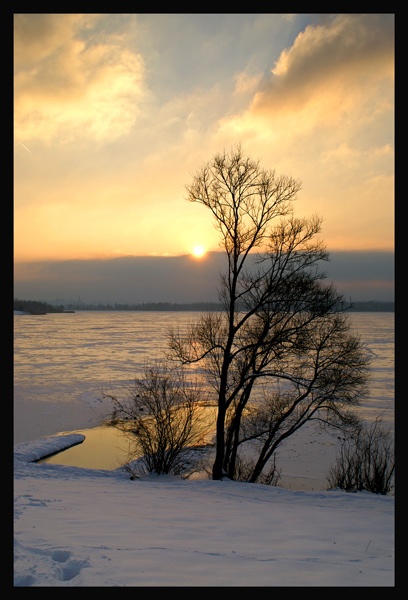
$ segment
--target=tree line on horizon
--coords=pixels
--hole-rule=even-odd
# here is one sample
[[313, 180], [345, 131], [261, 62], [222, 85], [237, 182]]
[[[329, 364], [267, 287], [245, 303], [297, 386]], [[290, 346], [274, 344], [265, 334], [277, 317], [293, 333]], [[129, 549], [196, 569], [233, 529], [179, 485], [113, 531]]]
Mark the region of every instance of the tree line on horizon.
[[14, 299], [13, 310], [18, 311], [34, 314], [59, 313], [66, 311], [63, 305], [56, 306], [49, 304], [44, 301], [38, 300], [24, 300], [16, 298]]
[[[101, 311], [161, 311], [165, 312], [188, 311], [196, 312], [205, 311], [221, 311], [223, 306], [219, 303], [211, 302], [179, 303], [164, 302], [126, 303], [96, 303], [70, 302], [65, 305], [63, 304], [53, 305], [40, 300], [24, 300], [15, 298], [13, 310], [35, 314], [58, 313], [70, 310]], [[395, 301], [379, 301], [373, 300], [369, 301], [352, 301], [348, 310], [352, 312], [394, 312], [395, 308]]]
[[[116, 303], [112, 304], [92, 303], [87, 304], [81, 303], [80, 304], [74, 303], [67, 304], [67, 309], [88, 310], [97, 310], [138, 311], [222, 311], [222, 303], [210, 302], [181, 303], [161, 302], [146, 302], [137, 304], [127, 303]], [[355, 312], [394, 312], [394, 301], [378, 301], [373, 300], [369, 301], [361, 301], [351, 302], [349, 310]]]

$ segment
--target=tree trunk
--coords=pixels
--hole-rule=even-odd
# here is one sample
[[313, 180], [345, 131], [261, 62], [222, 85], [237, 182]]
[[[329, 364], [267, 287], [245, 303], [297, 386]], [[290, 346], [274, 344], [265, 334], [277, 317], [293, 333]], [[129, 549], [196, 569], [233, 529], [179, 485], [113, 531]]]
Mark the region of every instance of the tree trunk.
[[216, 455], [213, 466], [212, 476], [214, 480], [219, 480], [223, 477], [224, 473], [223, 464], [224, 460], [225, 444], [224, 436], [225, 414], [225, 402], [219, 402], [217, 419], [216, 428]]

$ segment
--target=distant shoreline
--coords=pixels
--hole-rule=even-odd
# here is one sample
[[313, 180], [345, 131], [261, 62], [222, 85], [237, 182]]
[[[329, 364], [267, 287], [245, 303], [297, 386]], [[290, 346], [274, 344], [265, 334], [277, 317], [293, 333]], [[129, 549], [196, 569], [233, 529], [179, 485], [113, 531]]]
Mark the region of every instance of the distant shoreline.
[[[83, 311], [147, 311], [170, 312], [179, 312], [222, 311], [222, 305], [218, 303], [208, 302], [186, 303], [154, 302], [135, 304], [110, 303], [98, 304], [75, 303], [57, 307], [41, 301], [34, 301], [14, 300], [14, 312], [17, 314], [36, 314], [38, 315], [52, 313], [73, 313], [78, 310]], [[359, 301], [353, 302], [346, 312], [395, 312], [395, 301], [376, 301]], [[34, 302], [37, 306], [33, 309]]]

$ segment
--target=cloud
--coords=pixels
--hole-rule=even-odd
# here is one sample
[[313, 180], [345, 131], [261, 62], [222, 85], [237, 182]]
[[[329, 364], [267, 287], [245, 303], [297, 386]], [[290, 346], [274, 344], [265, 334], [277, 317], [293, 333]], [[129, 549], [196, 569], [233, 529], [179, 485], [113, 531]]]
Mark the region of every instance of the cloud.
[[[291, 47], [283, 50], [268, 76], [264, 77], [247, 110], [221, 122], [221, 130], [239, 133], [252, 132], [262, 138], [262, 133], [271, 140], [292, 139], [313, 131], [316, 127], [346, 125], [349, 118], [354, 125], [357, 117], [362, 118], [365, 122], [392, 108], [392, 89], [388, 83], [393, 80], [394, 66], [394, 15], [339, 15], [320, 25], [310, 25], [300, 32]], [[330, 136], [330, 131], [326, 130], [326, 135]]]
[[351, 72], [373, 71], [373, 59], [375, 60], [376, 72], [380, 66], [388, 68], [393, 56], [394, 42], [393, 44], [394, 19], [393, 15], [356, 15], [338, 15], [322, 25], [310, 25], [300, 32], [291, 48], [283, 50], [272, 72], [282, 80], [296, 87], [314, 84], [323, 77], [326, 79], [345, 70], [349, 78]]
[[14, 14], [14, 64], [17, 72], [21, 69], [32, 67], [39, 61], [43, 60], [52, 55], [66, 44], [71, 42], [73, 29], [85, 29], [95, 21], [99, 17], [95, 15], [68, 14], [62, 15], [54, 14]]
[[394, 279], [395, 275], [394, 252], [369, 251], [371, 252], [359, 251], [331, 252], [331, 259], [326, 269], [330, 280], [335, 282], [337, 289], [342, 292], [347, 299], [351, 296], [353, 300], [360, 300], [365, 301], [372, 300], [387, 301], [394, 300]]
[[135, 123], [140, 111], [139, 103], [146, 92], [144, 84], [145, 66], [141, 56], [127, 47], [125, 36], [98, 32], [95, 28], [99, 19], [98, 15], [15, 15], [15, 137], [26, 142], [35, 139], [46, 141], [89, 137], [94, 141], [118, 138], [127, 133]]
[[47, 261], [35, 263], [21, 263], [15, 265], [15, 295], [26, 299], [34, 297], [51, 300], [57, 297], [66, 299], [77, 298], [78, 294], [85, 302], [118, 302], [131, 303], [154, 302], [185, 302], [214, 301], [218, 298], [216, 290], [219, 271], [226, 258], [220, 253], [210, 253], [205, 260], [198, 261], [191, 256], [167, 257], [121, 257], [105, 260], [85, 260]]
[[[221, 252], [211, 252], [198, 261], [191, 256], [165, 257], [129, 256], [106, 260], [84, 260], [46, 261], [34, 263], [17, 263], [15, 267], [15, 279], [14, 292], [16, 297], [24, 299], [42, 299], [48, 301], [58, 298], [75, 299], [79, 296], [86, 302], [134, 303], [153, 302], [185, 302], [218, 301], [219, 274], [225, 271], [225, 255]], [[333, 281], [341, 292], [355, 300], [394, 300], [394, 254], [390, 252], [333, 252], [330, 261], [322, 266], [328, 275], [327, 281]]]
[[356, 15], [321, 16], [318, 24], [309, 25], [297, 35], [292, 45], [282, 51], [268, 74], [261, 79], [246, 108], [220, 120], [215, 138], [219, 142], [234, 144], [236, 140], [242, 140], [244, 149], [281, 173], [292, 175], [303, 182], [303, 189], [296, 203], [296, 211], [301, 215], [320, 214], [324, 220], [322, 233], [331, 248], [391, 248], [394, 234], [393, 208], [394, 202], [394, 15]]
[[393, 15], [338, 15], [325, 25], [309, 25], [304, 31], [300, 32], [291, 48], [283, 50], [272, 71], [272, 76], [254, 98], [252, 109], [256, 112], [279, 110], [286, 110], [289, 102], [291, 110], [300, 109], [309, 103], [314, 103], [318, 98], [320, 107], [324, 104], [327, 112], [344, 111], [344, 91], [357, 88], [361, 89], [393, 76], [394, 43], [393, 26]]

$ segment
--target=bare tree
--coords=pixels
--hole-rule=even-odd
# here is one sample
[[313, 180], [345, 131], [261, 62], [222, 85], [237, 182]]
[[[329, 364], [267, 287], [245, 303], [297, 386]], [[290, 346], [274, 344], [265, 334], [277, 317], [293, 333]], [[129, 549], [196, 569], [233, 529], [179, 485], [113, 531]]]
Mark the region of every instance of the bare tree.
[[[221, 278], [219, 290], [224, 312], [206, 314], [185, 333], [171, 331], [169, 339], [172, 355], [183, 364], [200, 363], [217, 398], [216, 454], [213, 466], [213, 479], [219, 479], [226, 473], [233, 479], [236, 472], [239, 446], [250, 441], [262, 442], [262, 448], [250, 478], [253, 482], [258, 479], [278, 444], [311, 418], [321, 418], [325, 412], [325, 422], [349, 424], [353, 421], [347, 414], [348, 407], [357, 404], [365, 390], [367, 363], [358, 340], [349, 335], [345, 317], [339, 315], [343, 308], [343, 300], [331, 285], [323, 285], [324, 274], [318, 265], [329, 257], [322, 242], [315, 239], [320, 230], [320, 218], [298, 219], [293, 216], [292, 204], [301, 185], [290, 177], [276, 177], [274, 172], [261, 169], [258, 162], [244, 156], [240, 147], [231, 153], [218, 155], [201, 169], [187, 188], [189, 201], [200, 203], [211, 210], [227, 259], [227, 271]], [[259, 398], [260, 386], [265, 390], [267, 401]], [[278, 389], [283, 382], [287, 385], [283, 392]]]
[[133, 451], [128, 460], [136, 461], [136, 473], [152, 472], [177, 475], [190, 472], [205, 447], [205, 436], [210, 426], [207, 416], [200, 409], [203, 405], [203, 391], [197, 382], [187, 381], [183, 371], [171, 369], [164, 364], [146, 365], [144, 374], [137, 377], [131, 384], [122, 386], [121, 391], [123, 397], [112, 391], [103, 392], [104, 399], [110, 399], [112, 403], [112, 412], [105, 425], [117, 427], [133, 441]]

